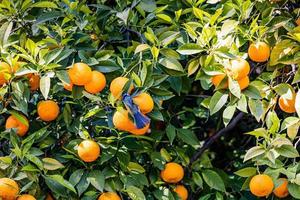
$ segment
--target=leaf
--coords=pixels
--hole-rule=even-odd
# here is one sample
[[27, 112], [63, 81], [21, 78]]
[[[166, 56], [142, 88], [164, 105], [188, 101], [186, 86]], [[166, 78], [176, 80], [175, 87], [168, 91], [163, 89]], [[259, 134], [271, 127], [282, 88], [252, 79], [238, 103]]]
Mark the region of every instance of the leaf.
[[248, 97], [254, 99], [260, 99], [262, 98], [260, 93], [259, 91], [255, 86], [249, 85], [242, 93], [246, 95]]
[[212, 115], [220, 110], [226, 103], [228, 98], [228, 94], [222, 93], [218, 91], [212, 96], [212, 97], [209, 104], [209, 107], [211, 115]]
[[299, 118], [300, 118], [300, 90], [299, 90], [296, 95], [295, 106], [296, 111]]
[[170, 124], [169, 124], [166, 129], [166, 133], [168, 138], [169, 138], [170, 143], [172, 144], [176, 136], [176, 130], [174, 126]]
[[126, 188], [126, 191], [129, 197], [133, 200], [146, 200], [146, 198], [143, 192], [138, 188], [134, 186], [130, 186]]
[[172, 70], [183, 72], [183, 70], [182, 66], [179, 61], [173, 58], [164, 58], [160, 59], [159, 63], [165, 67]]
[[188, 76], [189, 76], [193, 74], [197, 71], [200, 65], [199, 60], [200, 59], [195, 59], [191, 60], [188, 64]]
[[197, 172], [193, 172], [192, 174], [192, 178], [193, 180], [196, 184], [197, 185], [201, 188], [203, 188], [203, 181], [199, 173]]
[[228, 79], [229, 81], [229, 89], [232, 94], [239, 99], [241, 95], [241, 91], [240, 87], [238, 83], [239, 82], [234, 80], [230, 78]]
[[225, 126], [227, 126], [231, 120], [236, 110], [236, 105], [229, 105], [231, 106], [227, 106], [224, 111], [223, 114], [223, 122]]
[[178, 52], [183, 55], [190, 55], [199, 53], [203, 51], [204, 50], [200, 45], [192, 43], [187, 43], [189, 44], [185, 44], [181, 46], [177, 49], [177, 53]]
[[58, 161], [56, 159], [50, 158], [44, 158], [42, 159], [44, 168], [48, 170], [56, 170], [62, 168], [64, 168], [64, 165], [63, 165]]
[[257, 121], [261, 121], [260, 120], [264, 112], [262, 102], [259, 100], [249, 99], [249, 106], [251, 114], [255, 117]]
[[179, 129], [177, 135], [177, 137], [181, 139], [184, 142], [192, 146], [196, 146], [199, 145], [199, 141], [196, 135], [191, 130], [185, 129]]
[[151, 47], [147, 44], [141, 44], [137, 46], [135, 50], [135, 54], [142, 52], [150, 48]]
[[31, 7], [46, 8], [58, 8], [56, 4], [54, 2], [46, 1], [41, 1], [36, 3], [35, 3], [30, 6]]
[[157, 14], [157, 16], [156, 14], [157, 18], [161, 19], [171, 24], [172, 24], [172, 20], [171, 17], [165, 14]]
[[291, 85], [290, 85], [286, 83], [282, 83], [277, 85], [274, 87], [274, 89], [278, 95], [285, 95], [289, 93], [291, 94], [294, 93], [294, 90]]
[[248, 168], [244, 168], [233, 173], [241, 177], [248, 178], [246, 177], [250, 177], [256, 174], [256, 171], [257, 169], [253, 167], [246, 167]]
[[293, 125], [292, 125], [287, 128], [287, 134], [290, 139], [293, 140], [295, 139], [299, 131], [300, 123], [298, 123]]
[[214, 171], [210, 170], [203, 170], [202, 175], [204, 180], [208, 185], [210, 187], [219, 191], [225, 192], [225, 187], [224, 182], [220, 176]]
[[67, 71], [63, 70], [59, 70], [61, 71], [56, 71], [56, 75], [60, 81], [61, 81], [66, 84], [70, 84], [70, 79]]
[[244, 157], [244, 161], [242, 162], [246, 162], [246, 161], [256, 157], [265, 153], [265, 149], [263, 147], [259, 146], [255, 146], [248, 150]]
[[47, 179], [51, 180], [63, 186], [76, 194], [77, 193], [75, 189], [71, 183], [66, 180], [60, 175], [50, 175], [46, 176], [46, 180]]
[[77, 169], [79, 170], [75, 170], [71, 175], [69, 179], [69, 181], [73, 186], [74, 184], [74, 186], [78, 184], [81, 179], [82, 175], [83, 177], [84, 171], [83, 169]]
[[277, 152], [282, 156], [289, 158], [295, 158], [299, 157], [299, 154], [296, 148], [290, 145], [282, 145], [281, 147], [277, 148], [276, 149]]
[[289, 183], [288, 186], [288, 190], [291, 196], [297, 199], [300, 199], [300, 185], [295, 184], [293, 183]]
[[90, 172], [88, 176], [88, 179], [93, 186], [98, 190], [102, 192], [103, 192], [105, 183], [105, 179], [104, 175], [101, 171], [97, 170], [94, 170]]
[[140, 164], [133, 162], [129, 162], [127, 167], [129, 171], [134, 171], [140, 173], [144, 173], [146, 171]]
[[246, 113], [248, 112], [247, 109], [247, 101], [246, 96], [242, 94], [240, 99], [238, 100], [237, 105], [237, 109], [241, 111]]
[[281, 125], [281, 131], [282, 131], [290, 127], [299, 123], [300, 122], [300, 118], [296, 117], [289, 117], [285, 118]]
[[51, 85], [51, 81], [50, 77], [46, 76], [42, 76], [44, 77], [41, 77], [40, 82], [40, 88], [41, 92], [46, 100], [47, 100]]

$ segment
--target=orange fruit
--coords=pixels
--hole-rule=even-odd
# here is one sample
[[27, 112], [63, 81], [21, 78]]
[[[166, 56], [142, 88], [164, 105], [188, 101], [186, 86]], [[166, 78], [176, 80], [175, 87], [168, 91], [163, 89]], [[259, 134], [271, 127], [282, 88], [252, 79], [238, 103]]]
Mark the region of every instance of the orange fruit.
[[279, 180], [281, 184], [277, 187], [275, 188], [273, 192], [276, 197], [280, 198], [284, 198], [288, 196], [289, 194], [288, 187], [287, 189], [288, 184], [288, 180], [285, 178], [280, 178]]
[[105, 88], [106, 84], [106, 79], [104, 75], [101, 72], [97, 71], [92, 71], [92, 76], [91, 81], [87, 83], [84, 87], [86, 91], [92, 94], [95, 94], [102, 91]]
[[42, 101], [38, 103], [37, 110], [39, 117], [44, 121], [49, 122], [55, 120], [58, 116], [60, 112], [59, 107], [57, 103], [51, 100], [45, 100], [47, 101]]
[[[111, 82], [110, 87], [110, 91], [112, 95], [113, 95], [115, 99], [119, 99], [121, 97], [123, 90], [123, 89], [125, 85], [129, 80], [128, 78], [124, 77], [118, 77], [116, 78]], [[132, 91], [134, 87], [132, 86], [134, 85], [131, 85], [129, 91], [130, 92]]]
[[113, 192], [104, 192], [106, 193], [102, 193], [98, 199], [99, 200], [121, 200], [121, 198], [119, 197], [117, 193]]
[[10, 66], [11, 65], [9, 65], [5, 62], [0, 62], [0, 86], [1, 86], [6, 83], [7, 83], [11, 76], [12, 70]]
[[0, 178], [0, 199], [2, 198], [4, 200], [15, 200], [19, 192], [19, 187], [17, 183], [13, 180], [8, 178]]
[[131, 133], [134, 135], [143, 135], [147, 133], [149, 129], [150, 125], [151, 124], [147, 124], [144, 128], [139, 129], [135, 128], [127, 131]]
[[161, 177], [165, 182], [170, 183], [177, 183], [183, 179], [184, 175], [184, 171], [183, 167], [179, 164], [172, 162], [166, 164], [164, 170], [161, 171]]
[[245, 77], [249, 74], [250, 70], [250, 66], [248, 62], [246, 60], [239, 58], [240, 59], [232, 60], [231, 62], [231, 66], [227, 69], [231, 77], [235, 80], [239, 80]]
[[24, 122], [22, 122], [16, 117], [12, 115], [11, 116], [10, 115], [6, 121], [6, 124], [5, 125], [6, 129], [16, 128], [17, 130], [17, 134], [20, 136], [24, 136], [27, 132], [29, 128], [29, 126], [27, 125], [29, 123], [26, 117], [22, 115], [20, 115], [23, 119], [27, 121], [27, 124], [22, 123]]
[[39, 88], [40, 82], [40, 76], [37, 74], [31, 74], [27, 75], [30, 87], [30, 90], [33, 91], [37, 90]]
[[85, 140], [81, 142], [78, 147], [78, 154], [82, 161], [83, 160], [85, 162], [92, 162], [96, 160], [97, 160], [100, 155], [100, 146], [95, 141], [91, 140]]
[[268, 60], [270, 56], [270, 49], [269, 45], [264, 42], [258, 42], [251, 44], [248, 49], [248, 54], [251, 60], [257, 62], [264, 62]]
[[296, 112], [295, 106], [295, 102], [296, 96], [295, 93], [292, 99], [285, 98], [284, 96], [281, 96], [279, 99], [279, 106], [281, 110], [287, 113], [292, 113]]
[[299, 27], [300, 25], [300, 17], [296, 20], [296, 23]]
[[138, 96], [133, 97], [133, 101], [139, 108], [142, 113], [146, 114], [152, 111], [154, 107], [154, 102], [151, 96], [147, 93], [144, 92], [137, 95]]
[[65, 89], [69, 91], [72, 91], [73, 87], [73, 83], [71, 83], [67, 84], [69, 83], [63, 83], [64, 90]]
[[92, 71], [90, 67], [87, 64], [83, 63], [75, 63], [68, 71], [69, 76], [71, 81], [74, 85], [83, 86], [89, 82], [91, 81], [92, 77]]
[[16, 199], [19, 200], [36, 200], [36, 198], [31, 195], [27, 194], [25, 194], [20, 196]]
[[121, 131], [127, 131], [136, 129], [135, 125], [134, 125], [133, 121], [131, 121], [129, 117], [129, 113], [128, 111], [124, 109], [120, 109], [115, 112], [113, 116], [113, 123], [116, 129], [120, 130]]
[[250, 181], [250, 185], [249, 183], [250, 190], [252, 194], [258, 197], [265, 197], [271, 194], [273, 190], [274, 186], [274, 184], [270, 176], [263, 174], [259, 174], [261, 175], [255, 175]]
[[188, 196], [188, 190], [182, 185], [177, 185], [175, 189], [174, 190], [181, 199], [182, 200], [187, 200]]
[[[216, 87], [220, 86], [219, 85], [226, 76], [226, 74], [221, 74], [213, 76], [211, 80], [213, 85]], [[224, 89], [228, 88], [228, 83], [225, 83], [222, 87], [222, 89]]]
[[243, 90], [249, 86], [250, 81], [248, 76], [247, 76], [243, 78], [239, 80], [238, 79], [238, 83], [239, 85], [241, 90]]

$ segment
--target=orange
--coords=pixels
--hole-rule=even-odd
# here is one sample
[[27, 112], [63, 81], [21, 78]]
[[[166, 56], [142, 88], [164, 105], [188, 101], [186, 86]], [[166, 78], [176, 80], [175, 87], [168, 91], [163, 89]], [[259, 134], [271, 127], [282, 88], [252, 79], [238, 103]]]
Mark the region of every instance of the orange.
[[[220, 86], [219, 85], [226, 76], [226, 74], [221, 74], [213, 76], [211, 80], [213, 85], [216, 87]], [[222, 87], [222, 89], [224, 89], [228, 88], [228, 83], [225, 83]]]
[[243, 78], [239, 80], [238, 79], [238, 83], [239, 85], [241, 90], [243, 90], [249, 86], [250, 81], [248, 76], [247, 76]]
[[39, 88], [40, 82], [40, 76], [37, 74], [31, 74], [27, 75], [30, 87], [30, 90], [33, 91], [37, 90]]
[[251, 60], [257, 62], [264, 62], [268, 60], [270, 56], [270, 49], [269, 45], [264, 42], [258, 42], [250, 45], [248, 49], [248, 54]]
[[148, 124], [143, 128], [139, 129], [135, 128], [133, 129], [127, 131], [131, 133], [134, 135], [143, 135], [147, 133], [149, 129], [150, 124]]
[[137, 95], [138, 96], [133, 97], [133, 101], [139, 108], [142, 113], [146, 114], [152, 111], [154, 107], [154, 102], [151, 96], [147, 93], [144, 92]]
[[55, 120], [58, 116], [60, 112], [59, 107], [57, 103], [51, 100], [45, 100], [47, 101], [42, 101], [38, 103], [37, 110], [39, 117], [44, 121], [49, 122]]
[[249, 183], [250, 190], [252, 194], [258, 197], [265, 197], [271, 194], [273, 190], [274, 186], [274, 184], [270, 176], [263, 174], [259, 174], [261, 175], [255, 175], [250, 181], [250, 185]]
[[81, 142], [78, 147], [78, 154], [82, 161], [83, 160], [85, 162], [92, 162], [96, 160], [100, 155], [100, 146], [95, 141], [91, 140], [85, 140]]
[[295, 100], [296, 96], [295, 93], [292, 99], [285, 98], [284, 96], [281, 96], [279, 99], [279, 106], [281, 110], [287, 113], [292, 113], [296, 112], [295, 105]]
[[[116, 78], [111, 82], [110, 87], [110, 91], [114, 97], [115, 99], [119, 99], [121, 97], [123, 90], [123, 89], [125, 85], [129, 80], [128, 78], [124, 77], [118, 77]], [[129, 91], [130, 93], [133, 89], [134, 88], [132, 84], [129, 89]]]
[[124, 109], [120, 109], [115, 112], [113, 116], [113, 123], [116, 129], [120, 130], [121, 131], [127, 131], [136, 129], [135, 125], [134, 124], [130, 119], [129, 117], [129, 113], [128, 111]]
[[7, 83], [11, 76], [12, 70], [10, 66], [5, 62], [0, 62], [0, 86], [1, 86], [6, 83]]
[[165, 182], [170, 183], [177, 183], [183, 179], [184, 175], [184, 170], [182, 166], [176, 163], [172, 162], [166, 164], [164, 170], [161, 171], [161, 177]]
[[101, 194], [99, 198], [97, 199], [100, 200], [121, 200], [121, 199], [118, 195], [117, 193], [113, 192], [108, 192]]
[[83, 86], [89, 82], [91, 81], [92, 77], [92, 71], [90, 67], [87, 64], [83, 63], [75, 63], [68, 71], [69, 76], [71, 81], [74, 85]]
[[289, 194], [288, 187], [287, 189], [288, 184], [288, 180], [285, 178], [281, 178], [279, 179], [279, 183], [281, 183], [281, 185], [279, 185], [279, 186], [275, 188], [273, 192], [276, 197], [280, 198], [284, 198], [288, 196]]
[[300, 25], [300, 17], [296, 20], [296, 23], [299, 27]]
[[4, 200], [15, 200], [19, 192], [19, 187], [17, 183], [13, 180], [8, 178], [1, 178], [0, 181], [0, 199], [2, 198]]
[[69, 83], [63, 83], [64, 90], [65, 89], [69, 91], [72, 91], [73, 87], [73, 83], [71, 83], [67, 84]]
[[84, 86], [85, 90], [88, 92], [92, 94], [95, 94], [102, 91], [105, 87], [106, 85], [106, 79], [104, 75], [100, 72], [96, 71], [92, 71], [92, 77], [90, 82], [85, 85]]
[[27, 125], [29, 123], [26, 117], [22, 115], [20, 115], [23, 119], [27, 121], [27, 124], [26, 124], [25, 124], [15, 117], [16, 116], [11, 115], [11, 117], [10, 115], [6, 121], [6, 124], [5, 125], [6, 129], [16, 128], [17, 130], [17, 134], [20, 136], [24, 136], [27, 132], [29, 128], [29, 126]]
[[232, 60], [231, 62], [231, 66], [227, 69], [231, 77], [235, 80], [239, 80], [245, 77], [249, 74], [250, 70], [250, 66], [248, 62], [246, 60], [239, 58], [240, 59]]
[[181, 199], [182, 200], [187, 200], [188, 196], [188, 190], [182, 185], [177, 185], [175, 189], [174, 190]]
[[19, 200], [36, 200], [36, 198], [31, 195], [27, 194], [25, 194], [20, 196], [16, 199]]

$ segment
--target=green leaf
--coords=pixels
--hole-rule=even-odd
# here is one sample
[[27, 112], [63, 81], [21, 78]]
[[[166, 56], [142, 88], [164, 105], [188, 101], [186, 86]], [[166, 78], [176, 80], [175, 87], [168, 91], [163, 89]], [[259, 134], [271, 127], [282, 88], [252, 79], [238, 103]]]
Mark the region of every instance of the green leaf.
[[237, 109], [241, 111], [246, 113], [248, 112], [247, 109], [247, 100], [246, 96], [242, 94], [240, 99], [238, 100], [237, 105]]
[[242, 93], [246, 95], [248, 97], [254, 99], [260, 99], [262, 98], [260, 93], [259, 91], [255, 86], [249, 85]]
[[61, 71], [56, 71], [56, 75], [60, 81], [61, 81], [66, 84], [70, 84], [70, 79], [67, 71], [63, 70], [59, 70]]
[[203, 181], [199, 173], [197, 172], [193, 172], [192, 174], [192, 178], [196, 185], [197, 185], [201, 188], [203, 188]]
[[240, 87], [238, 83], [239, 82], [230, 78], [228, 79], [229, 81], [229, 89], [232, 94], [239, 99], [241, 95], [241, 91]]
[[129, 162], [127, 167], [129, 171], [134, 171], [140, 173], [144, 173], [145, 171], [145, 170], [140, 164], [133, 162]]
[[295, 184], [293, 183], [289, 183], [288, 186], [288, 190], [291, 196], [297, 199], [300, 199], [300, 185]]
[[293, 116], [285, 118], [281, 125], [281, 131], [282, 131], [290, 127], [299, 123], [300, 122], [300, 118], [296, 117], [291, 117]]
[[225, 192], [225, 187], [224, 182], [220, 176], [214, 171], [210, 170], [204, 170], [202, 173], [203, 178], [204, 180], [208, 185], [210, 187], [219, 191]]
[[166, 129], [166, 133], [168, 138], [169, 138], [170, 143], [172, 144], [176, 136], [176, 129], [173, 125], [169, 124]]
[[261, 121], [260, 120], [264, 113], [262, 102], [259, 100], [249, 99], [249, 106], [251, 114], [255, 117], [257, 121]]
[[260, 146], [255, 146], [248, 150], [244, 157], [244, 162], [248, 161], [249, 160], [265, 153], [266, 152], [264, 148]]
[[88, 179], [93, 186], [98, 190], [102, 192], [103, 192], [105, 183], [105, 179], [104, 175], [101, 171], [97, 170], [94, 170], [90, 172], [88, 176]]
[[135, 50], [135, 54], [142, 52], [150, 48], [151, 47], [147, 44], [141, 44], [137, 46]]
[[226, 103], [228, 98], [228, 94], [222, 93], [218, 91], [216, 92], [215, 92], [210, 101], [209, 106], [210, 111], [211, 115], [212, 115], [220, 110]]
[[129, 197], [133, 200], [146, 200], [146, 198], [143, 192], [138, 188], [134, 186], [130, 186], [126, 188], [126, 191]]
[[290, 94], [294, 93], [294, 90], [291, 85], [290, 85], [286, 83], [282, 83], [277, 85], [274, 87], [274, 91], [275, 90], [277, 94], [281, 95], [285, 95], [289, 93], [292, 93]]
[[47, 177], [46, 175], [46, 179], [47, 179], [51, 180], [63, 186], [76, 194], [76, 191], [72, 184], [66, 180], [60, 175], [48, 175]]
[[46, 1], [41, 1], [36, 3], [35, 3], [30, 6], [31, 7], [46, 8], [58, 8], [56, 4], [54, 2]]
[[48, 96], [50, 89], [51, 85], [51, 81], [50, 77], [46, 76], [42, 76], [44, 77], [41, 77], [40, 82], [40, 88], [41, 92], [43, 95], [46, 100], [48, 97]]
[[282, 145], [281, 147], [277, 148], [276, 149], [277, 152], [281, 155], [288, 158], [295, 158], [299, 157], [299, 154], [296, 148], [290, 145]]
[[227, 126], [231, 120], [236, 110], [236, 105], [229, 105], [231, 106], [227, 106], [224, 111], [223, 114], [223, 122], [225, 126]]
[[156, 17], [167, 22], [171, 24], [172, 24], [172, 20], [171, 17], [165, 14], [159, 14], [155, 15], [158, 16]]
[[184, 142], [192, 146], [196, 146], [200, 144], [198, 139], [195, 134], [191, 130], [185, 129], [179, 129], [177, 135], [177, 137], [181, 139]]
[[168, 69], [169, 69], [177, 71], [182, 72], [184, 71], [182, 66], [179, 61], [173, 58], [163, 58], [159, 60], [159, 63]]
[[177, 49], [177, 53], [178, 52], [183, 55], [190, 55], [199, 53], [205, 50], [200, 46], [200, 45], [192, 43], [187, 43], [189, 44], [185, 44], [181, 46]]
[[189, 76], [193, 74], [197, 71], [200, 65], [199, 60], [200, 59], [195, 59], [191, 60], [188, 64], [188, 76]]
[[64, 168], [64, 165], [63, 165], [58, 161], [56, 159], [50, 158], [44, 158], [42, 159], [43, 163], [43, 167], [48, 170], [56, 170], [62, 168]]
[[248, 168], [244, 168], [233, 173], [241, 177], [245, 177], [245, 178], [253, 176], [257, 173], [256, 172], [257, 169], [253, 167], [246, 167]]
[[81, 179], [82, 175], [83, 177], [84, 171], [83, 169], [77, 169], [79, 170], [75, 170], [71, 175], [69, 179], [69, 181], [73, 186], [74, 184], [74, 186], [78, 184]]

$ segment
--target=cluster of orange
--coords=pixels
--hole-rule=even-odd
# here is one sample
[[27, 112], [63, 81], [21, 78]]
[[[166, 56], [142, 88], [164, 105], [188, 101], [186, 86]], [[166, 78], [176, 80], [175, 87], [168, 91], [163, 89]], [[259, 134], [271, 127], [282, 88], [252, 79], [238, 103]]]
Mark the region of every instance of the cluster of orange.
[[7, 178], [1, 178], [0, 181], [0, 198], [4, 200], [16, 200], [14, 199], [21, 200], [36, 200], [36, 198], [31, 195], [27, 194], [22, 195], [18, 196], [20, 190], [18, 185], [14, 180]]
[[106, 84], [106, 79], [104, 75], [100, 72], [95, 70], [93, 72], [92, 70], [87, 64], [83, 63], [76, 63], [68, 70], [68, 74], [70, 79], [70, 83], [64, 83], [64, 88], [67, 90], [72, 91], [73, 85], [82, 86], [84, 86], [85, 90], [91, 94], [95, 94], [100, 92], [105, 88]]
[[[5, 84], [10, 80], [12, 76], [20, 67], [20, 66], [26, 64], [22, 62], [17, 62], [12, 66], [5, 62], [0, 62], [0, 86], [4, 85]], [[30, 73], [32, 74], [27, 74], [26, 77], [28, 80], [28, 81], [30, 88], [31, 91], [37, 90], [39, 87], [40, 80], [40, 76], [38, 74]]]
[[[129, 111], [126, 109], [122, 107], [117, 109], [113, 116], [113, 123], [116, 129], [129, 132], [135, 135], [144, 135], [148, 131], [150, 124], [151, 123], [148, 124], [143, 128], [138, 129], [130, 118]], [[136, 104], [144, 115], [151, 112], [153, 110], [154, 106], [154, 102], [151, 96], [147, 93], [143, 92], [133, 97], [133, 103]], [[126, 84], [129, 80], [128, 78], [124, 77], [117, 77], [111, 82], [110, 87], [110, 91], [112, 96], [117, 100], [121, 100], [123, 89]], [[128, 92], [130, 93], [134, 88], [133, 84], [129, 88]]]
[[266, 197], [270, 195], [273, 191], [273, 194], [278, 198], [284, 198], [288, 196], [289, 194], [288, 187], [288, 180], [285, 178], [281, 178], [278, 180], [279, 184], [274, 190], [274, 185], [273, 181], [271, 177], [265, 174], [261, 174], [259, 175], [255, 175], [251, 180], [249, 185], [251, 193], [256, 196], [259, 197]]
[[184, 176], [184, 171], [183, 167], [179, 164], [174, 162], [169, 162], [171, 163], [167, 163], [164, 168], [161, 172], [160, 175], [164, 182], [165, 181], [166, 183], [177, 184], [174, 190], [181, 199], [182, 200], [187, 200], [188, 198], [188, 191], [185, 187], [184, 185], [178, 184], [183, 178]]
[[[250, 66], [248, 62], [246, 60], [239, 58], [240, 59], [231, 60], [230, 62], [230, 66], [225, 69], [225, 73], [213, 76], [211, 80], [213, 84], [215, 87], [219, 87], [221, 89], [227, 89], [229, 84], [228, 81], [224, 82], [223, 79], [225, 78], [229, 79], [228, 78], [229, 75], [232, 79], [237, 81], [239, 85], [241, 90], [243, 90], [248, 87], [250, 82], [249, 78]], [[268, 60], [270, 56], [270, 49], [268, 45], [264, 42], [258, 42], [250, 45], [248, 49], [248, 54], [251, 60], [257, 62], [264, 62]], [[224, 83], [221, 86], [220, 83]]]

